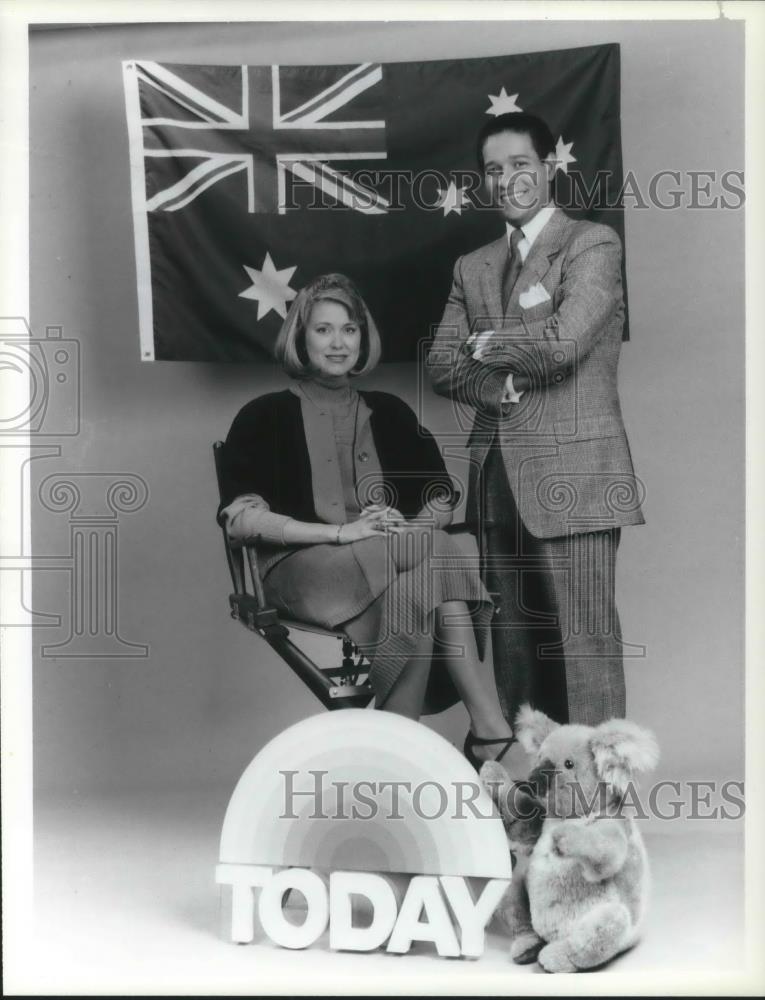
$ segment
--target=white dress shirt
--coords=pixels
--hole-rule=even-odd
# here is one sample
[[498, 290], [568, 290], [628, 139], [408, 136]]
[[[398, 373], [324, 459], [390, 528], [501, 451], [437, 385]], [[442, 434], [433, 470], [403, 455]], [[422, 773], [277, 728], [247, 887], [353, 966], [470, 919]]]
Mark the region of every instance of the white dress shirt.
[[[523, 236], [517, 245], [524, 263], [535, 241], [556, 210], [556, 205], [548, 204], [538, 211], [531, 220], [520, 227]], [[514, 228], [510, 223], [506, 223], [508, 246], [510, 245], [510, 239]]]
[[[548, 204], [541, 209], [526, 223], [520, 229], [523, 235], [518, 244], [518, 249], [524, 263], [533, 244], [542, 230], [556, 210], [555, 204]], [[514, 389], [513, 374], [511, 373], [507, 376], [505, 392], [502, 399], [502, 404], [516, 403], [520, 401], [522, 393]], [[514, 228], [510, 223], [506, 223], [506, 230], [508, 245], [510, 247], [510, 239]]]

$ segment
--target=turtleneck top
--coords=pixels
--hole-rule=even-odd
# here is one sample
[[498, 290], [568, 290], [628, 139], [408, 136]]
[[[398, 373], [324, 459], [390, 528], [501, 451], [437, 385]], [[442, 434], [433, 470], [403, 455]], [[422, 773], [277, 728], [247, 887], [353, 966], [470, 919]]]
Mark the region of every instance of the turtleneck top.
[[[317, 378], [302, 380], [290, 388], [301, 400], [312, 469], [317, 514], [326, 523], [343, 523], [357, 519], [363, 507], [375, 500], [375, 486], [379, 481], [380, 465], [368, 424], [370, 410], [347, 380]], [[225, 508], [229, 536], [238, 539], [256, 538], [270, 546], [284, 547], [283, 528], [291, 518], [270, 510], [266, 500], [256, 494], [242, 494]], [[334, 478], [338, 473], [340, 490], [332, 489]], [[266, 565], [272, 564], [271, 552], [265, 551]], [[327, 417], [331, 420], [331, 434], [327, 432]], [[342, 493], [342, 500], [336, 499], [338, 492]]]
[[331, 414], [336, 457], [340, 473], [345, 511], [345, 521], [355, 520], [361, 512], [356, 486], [356, 471], [354, 450], [356, 441], [359, 401], [358, 393], [345, 381], [316, 379], [299, 383], [298, 389], [318, 410]]

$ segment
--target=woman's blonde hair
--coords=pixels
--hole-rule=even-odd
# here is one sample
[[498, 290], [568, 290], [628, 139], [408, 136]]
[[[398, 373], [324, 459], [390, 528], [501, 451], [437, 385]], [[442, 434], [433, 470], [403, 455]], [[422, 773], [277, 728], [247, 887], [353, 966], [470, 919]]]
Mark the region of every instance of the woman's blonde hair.
[[358, 362], [349, 375], [363, 375], [373, 370], [379, 362], [381, 354], [381, 342], [376, 325], [363, 299], [352, 281], [344, 275], [335, 273], [319, 276], [301, 289], [292, 304], [279, 333], [274, 349], [276, 359], [290, 376], [297, 378], [310, 376], [311, 370], [305, 346], [306, 329], [314, 305], [319, 301], [326, 300], [335, 302], [345, 307], [351, 319], [358, 324], [361, 332], [361, 343]]

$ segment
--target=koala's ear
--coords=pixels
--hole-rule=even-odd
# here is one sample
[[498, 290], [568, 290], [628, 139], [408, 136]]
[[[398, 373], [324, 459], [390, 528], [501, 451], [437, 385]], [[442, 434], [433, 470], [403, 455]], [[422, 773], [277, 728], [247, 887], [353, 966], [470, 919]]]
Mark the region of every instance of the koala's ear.
[[506, 799], [508, 790], [512, 783], [508, 773], [502, 764], [496, 761], [487, 761], [482, 764], [479, 775], [482, 785], [496, 804], [500, 804]]
[[659, 752], [654, 735], [649, 731], [629, 721], [622, 719], [612, 719], [596, 727], [590, 740], [590, 744], [599, 778], [612, 786], [617, 791], [624, 792], [634, 772], [650, 770], [658, 762]]
[[520, 743], [529, 754], [535, 754], [549, 734], [560, 725], [540, 711], [533, 709], [527, 704], [521, 707], [516, 717], [515, 724], [515, 733]]

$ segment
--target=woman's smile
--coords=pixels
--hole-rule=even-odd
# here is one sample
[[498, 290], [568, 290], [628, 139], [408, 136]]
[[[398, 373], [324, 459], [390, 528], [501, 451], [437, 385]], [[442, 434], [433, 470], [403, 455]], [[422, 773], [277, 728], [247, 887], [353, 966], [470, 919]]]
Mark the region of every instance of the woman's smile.
[[355, 366], [358, 360], [361, 346], [361, 332], [359, 324], [355, 322], [344, 305], [333, 300], [323, 300], [315, 303], [306, 327], [305, 344], [309, 361], [317, 373], [336, 377], [348, 374]]

